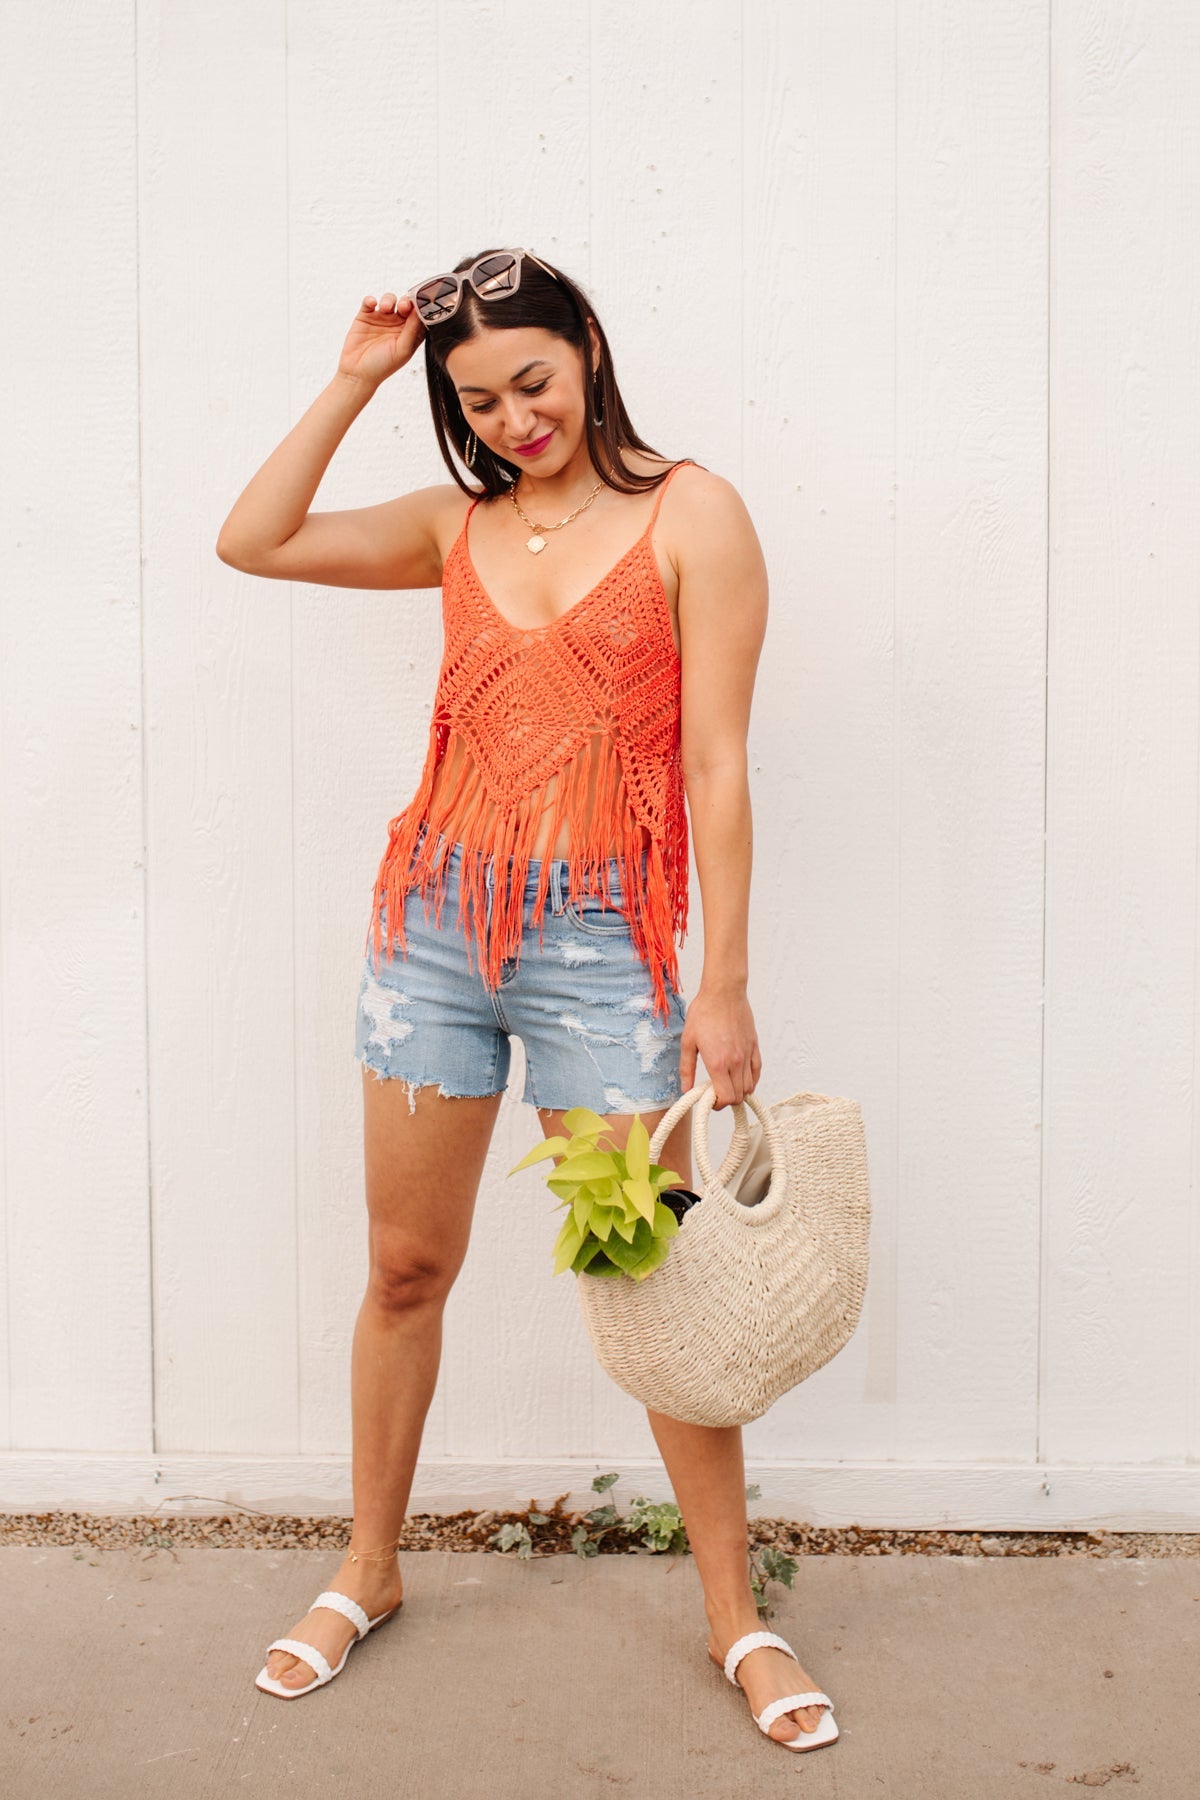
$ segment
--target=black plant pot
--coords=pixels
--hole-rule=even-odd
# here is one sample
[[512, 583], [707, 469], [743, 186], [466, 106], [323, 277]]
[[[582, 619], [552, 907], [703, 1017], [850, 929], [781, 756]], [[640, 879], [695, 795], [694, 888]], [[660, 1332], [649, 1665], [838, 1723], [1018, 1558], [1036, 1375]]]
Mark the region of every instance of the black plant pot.
[[678, 1221], [682, 1221], [685, 1212], [695, 1205], [700, 1203], [702, 1196], [691, 1190], [681, 1188], [667, 1188], [660, 1193], [660, 1199], [672, 1212]]

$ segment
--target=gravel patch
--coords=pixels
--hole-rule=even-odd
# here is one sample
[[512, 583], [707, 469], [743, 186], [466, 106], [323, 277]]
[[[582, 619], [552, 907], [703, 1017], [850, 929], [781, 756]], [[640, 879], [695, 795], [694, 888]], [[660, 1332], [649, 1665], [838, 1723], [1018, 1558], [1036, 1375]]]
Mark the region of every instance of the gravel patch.
[[[998, 1532], [817, 1526], [783, 1518], [760, 1517], [749, 1520], [749, 1544], [756, 1548], [772, 1547], [791, 1555], [1075, 1556], [1128, 1558], [1200, 1556], [1200, 1532], [1033, 1531]], [[0, 1546], [73, 1545], [103, 1549], [170, 1549], [188, 1547], [275, 1549], [344, 1550], [349, 1544], [351, 1521], [344, 1516], [316, 1517], [269, 1514], [248, 1508], [228, 1507], [213, 1516], [168, 1514], [111, 1516], [66, 1512], [0, 1514]], [[399, 1546], [402, 1550], [493, 1551], [492, 1536], [506, 1522], [525, 1524], [536, 1556], [571, 1552], [570, 1533], [585, 1513], [562, 1511], [562, 1496], [552, 1507], [531, 1502], [526, 1510], [471, 1510], [450, 1514], [414, 1513], [406, 1521]], [[615, 1533], [599, 1543], [600, 1554], [649, 1553]], [[529, 1512], [540, 1512], [547, 1522], [530, 1524]]]

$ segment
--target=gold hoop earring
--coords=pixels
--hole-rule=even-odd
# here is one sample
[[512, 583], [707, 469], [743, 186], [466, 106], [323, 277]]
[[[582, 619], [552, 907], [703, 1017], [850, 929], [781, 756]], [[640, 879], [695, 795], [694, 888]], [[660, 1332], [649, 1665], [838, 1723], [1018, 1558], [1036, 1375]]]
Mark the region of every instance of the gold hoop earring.
[[476, 434], [472, 431], [469, 437], [467, 450], [465, 456], [465, 461], [468, 467], [474, 467], [475, 456], [478, 442]]

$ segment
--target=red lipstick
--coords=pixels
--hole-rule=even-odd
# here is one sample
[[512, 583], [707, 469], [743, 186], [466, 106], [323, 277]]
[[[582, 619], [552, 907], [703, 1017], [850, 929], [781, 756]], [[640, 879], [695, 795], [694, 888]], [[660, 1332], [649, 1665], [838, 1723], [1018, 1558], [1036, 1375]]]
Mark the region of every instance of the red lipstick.
[[517, 453], [526, 456], [532, 456], [538, 454], [545, 448], [553, 434], [553, 429], [541, 438], [534, 441], [528, 445], [516, 447]]

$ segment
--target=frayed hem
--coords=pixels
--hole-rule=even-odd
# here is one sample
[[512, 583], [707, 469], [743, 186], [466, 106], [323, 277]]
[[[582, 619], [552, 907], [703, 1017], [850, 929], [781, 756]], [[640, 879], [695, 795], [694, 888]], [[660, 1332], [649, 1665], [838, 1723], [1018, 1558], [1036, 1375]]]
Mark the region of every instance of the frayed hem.
[[681, 1097], [677, 1094], [666, 1098], [640, 1098], [628, 1096], [618, 1089], [610, 1088], [605, 1091], [604, 1099], [597, 1105], [577, 1100], [560, 1103], [545, 1103], [529, 1095], [523, 1097], [523, 1102], [530, 1105], [538, 1112], [566, 1112], [579, 1105], [584, 1105], [601, 1116], [627, 1117], [635, 1113], [640, 1115], [652, 1112], [665, 1112]]
[[419, 1080], [393, 1075], [364, 1060], [363, 1067], [371, 1072], [379, 1082], [398, 1081], [405, 1090], [410, 1114], [414, 1114], [416, 1110], [416, 1097], [419, 1092], [429, 1088], [436, 1088], [440, 1098], [463, 1099], [496, 1098], [507, 1090], [503, 1087], [481, 1093], [463, 1093], [452, 1090], [445, 1083], [434, 1080]]

